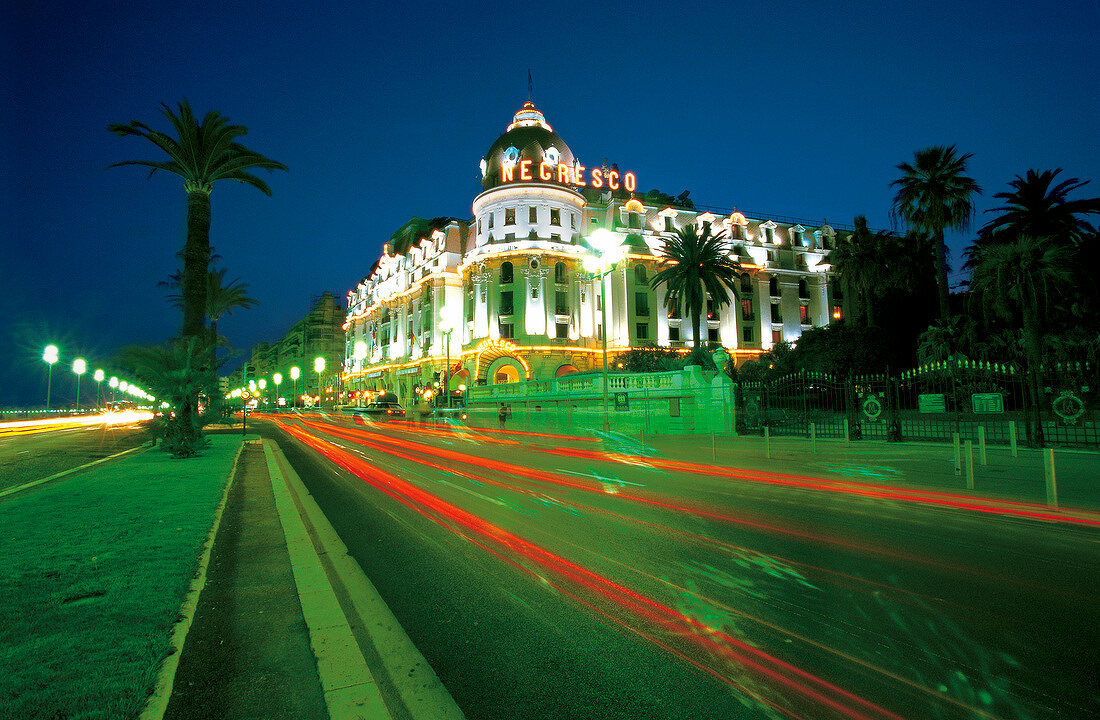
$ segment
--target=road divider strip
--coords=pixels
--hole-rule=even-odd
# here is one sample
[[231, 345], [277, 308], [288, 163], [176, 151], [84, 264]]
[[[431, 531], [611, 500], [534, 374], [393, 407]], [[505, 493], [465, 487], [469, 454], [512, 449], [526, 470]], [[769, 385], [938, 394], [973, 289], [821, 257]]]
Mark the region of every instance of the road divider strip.
[[276, 504], [285, 534], [293, 572], [331, 720], [388, 720], [394, 716], [414, 720], [461, 720], [465, 717], [429, 665], [409, 639], [388, 607], [347, 549], [277, 445], [265, 439], [264, 446]]
[[0, 498], [49, 482], [86, 469], [96, 465], [140, 450], [147, 449], [144, 444], [85, 464], [80, 466], [63, 471], [54, 475], [0, 491]]

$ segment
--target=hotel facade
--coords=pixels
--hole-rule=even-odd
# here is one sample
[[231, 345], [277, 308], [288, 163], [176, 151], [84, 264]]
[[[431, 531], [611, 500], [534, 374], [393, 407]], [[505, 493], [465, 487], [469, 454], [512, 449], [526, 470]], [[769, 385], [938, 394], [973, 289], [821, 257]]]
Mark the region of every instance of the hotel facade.
[[[700, 322], [701, 340], [710, 350], [722, 345], [738, 365], [782, 341], [795, 342], [804, 330], [840, 318], [841, 304], [835, 294], [828, 259], [837, 232], [827, 224], [812, 225], [739, 213], [700, 212], [683, 195], [679, 200], [655, 191], [639, 194], [635, 175], [612, 166], [589, 168], [580, 163], [535, 106], [527, 102], [481, 160], [482, 192], [473, 199], [471, 218], [412, 219], [393, 236], [370, 271], [348, 295], [344, 379], [348, 393], [391, 391], [404, 403], [413, 403], [416, 391], [450, 379], [450, 389], [545, 379], [602, 368], [605, 331], [608, 357], [637, 347], [692, 348], [693, 322]], [[662, 252], [665, 238], [680, 227], [706, 224], [728, 235], [732, 257], [743, 268], [738, 294], [724, 306], [709, 299], [700, 318], [685, 317], [683, 308], [668, 308], [665, 286], [651, 287], [653, 275], [669, 265]], [[611, 232], [626, 248], [625, 255], [604, 278], [585, 269], [585, 260], [599, 256], [588, 239], [599, 229]]]

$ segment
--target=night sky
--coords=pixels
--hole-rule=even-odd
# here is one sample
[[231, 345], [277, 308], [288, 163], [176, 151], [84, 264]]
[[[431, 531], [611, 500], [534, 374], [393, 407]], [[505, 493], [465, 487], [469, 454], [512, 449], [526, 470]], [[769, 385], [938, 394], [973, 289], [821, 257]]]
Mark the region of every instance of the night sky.
[[[212, 244], [230, 278], [241, 277], [260, 306], [222, 319], [218, 328], [238, 349], [278, 338], [309, 309], [310, 299], [328, 289], [341, 298], [364, 276], [390, 234], [410, 217], [467, 216], [479, 186], [478, 161], [527, 97], [527, 69], [534, 75], [533, 99], [582, 163], [591, 167], [606, 159], [636, 173], [640, 191], [690, 192], [697, 204], [845, 223], [864, 213], [875, 227], [887, 227], [895, 166], [924, 146], [949, 143], [974, 154], [969, 172], [983, 188], [975, 229], [1010, 180], [1030, 168], [1065, 168], [1063, 177], [1100, 178], [1100, 102], [1096, 77], [1100, 3], [916, 2], [783, 3], [548, 3], [542, 4], [284, 3], [87, 3], [114, 7], [73, 11], [70, 3], [15, 1], [0, 9], [0, 121], [0, 406], [44, 403], [46, 373], [41, 350], [50, 341], [62, 347], [53, 385], [55, 407], [74, 398], [71, 360], [79, 354], [97, 368], [122, 345], [160, 343], [179, 331], [180, 317], [157, 285], [176, 269], [185, 231], [185, 194], [179, 177], [130, 167], [106, 169], [112, 161], [163, 158], [145, 139], [115, 137], [106, 125], [138, 119], [167, 132], [158, 104], [188, 98], [199, 116], [214, 108], [251, 130], [242, 143], [289, 166], [289, 173], [260, 171], [274, 197], [240, 184], [220, 182], [213, 191]], [[969, 233], [950, 238], [957, 264]]]

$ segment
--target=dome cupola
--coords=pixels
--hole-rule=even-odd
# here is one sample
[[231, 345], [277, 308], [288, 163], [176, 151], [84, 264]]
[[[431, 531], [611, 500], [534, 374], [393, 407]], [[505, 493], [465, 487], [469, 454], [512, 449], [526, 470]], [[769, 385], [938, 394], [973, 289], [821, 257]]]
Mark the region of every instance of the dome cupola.
[[491, 146], [481, 161], [482, 183], [483, 191], [502, 185], [523, 182], [549, 182], [557, 184], [569, 184], [572, 177], [571, 173], [559, 173], [559, 165], [572, 169], [576, 162], [570, 149], [548, 124], [543, 113], [528, 100], [514, 116], [513, 120]]

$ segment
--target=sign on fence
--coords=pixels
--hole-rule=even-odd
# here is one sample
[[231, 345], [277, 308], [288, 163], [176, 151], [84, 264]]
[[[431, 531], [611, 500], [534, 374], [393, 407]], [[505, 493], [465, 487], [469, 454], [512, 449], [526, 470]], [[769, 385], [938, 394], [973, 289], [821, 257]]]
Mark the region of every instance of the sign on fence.
[[625, 411], [629, 410], [629, 397], [628, 393], [622, 392], [618, 392], [614, 394], [615, 398], [615, 411]]
[[1004, 411], [1003, 395], [999, 393], [976, 393], [971, 396], [972, 408], [974, 413], [986, 413], [990, 414], [1003, 413]]
[[941, 413], [946, 412], [946, 403], [944, 394], [920, 394], [918, 397], [918, 409], [920, 413]]

